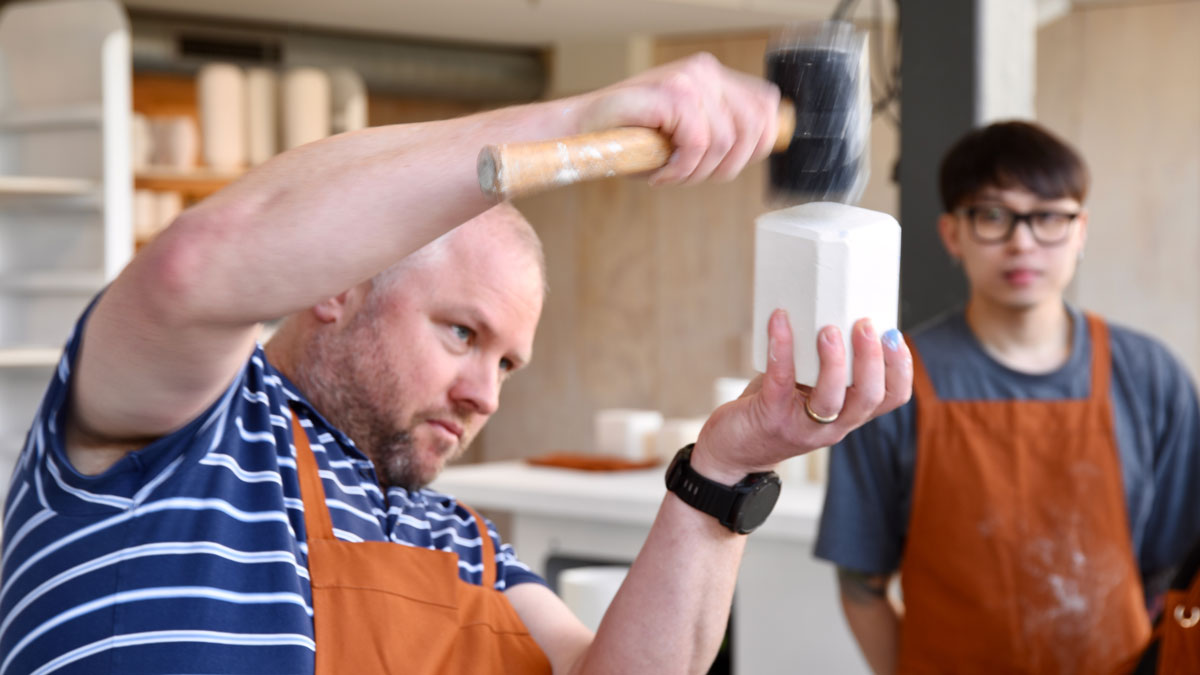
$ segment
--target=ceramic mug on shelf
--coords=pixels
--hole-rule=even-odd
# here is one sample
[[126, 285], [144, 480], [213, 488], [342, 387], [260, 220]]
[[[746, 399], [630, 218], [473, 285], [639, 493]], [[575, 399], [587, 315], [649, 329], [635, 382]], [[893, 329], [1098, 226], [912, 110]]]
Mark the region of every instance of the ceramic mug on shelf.
[[245, 167], [247, 158], [245, 101], [246, 95], [246, 79], [241, 67], [226, 63], [210, 63], [202, 66], [197, 75], [197, 91], [204, 161], [210, 167], [218, 170], [235, 171]]

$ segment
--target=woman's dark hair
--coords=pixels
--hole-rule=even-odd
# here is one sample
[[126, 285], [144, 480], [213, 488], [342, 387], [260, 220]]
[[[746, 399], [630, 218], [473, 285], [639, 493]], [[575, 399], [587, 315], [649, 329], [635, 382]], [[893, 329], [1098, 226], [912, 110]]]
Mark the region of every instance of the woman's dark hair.
[[1074, 198], [1082, 204], [1088, 191], [1089, 179], [1088, 171], [1080, 155], [1067, 144], [1038, 125], [1018, 120], [993, 124], [972, 131], [957, 141], [944, 156], [940, 168], [940, 191], [944, 210], [950, 213], [987, 188], [992, 187], [1001, 189], [1024, 188], [1044, 199]]

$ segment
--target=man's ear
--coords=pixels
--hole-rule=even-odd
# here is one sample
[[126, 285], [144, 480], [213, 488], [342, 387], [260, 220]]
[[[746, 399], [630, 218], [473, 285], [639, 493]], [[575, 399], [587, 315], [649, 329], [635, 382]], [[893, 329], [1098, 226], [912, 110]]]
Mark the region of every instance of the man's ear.
[[327, 299], [313, 306], [312, 313], [320, 323], [332, 323], [336, 322], [343, 317], [346, 311], [346, 302], [350, 291], [346, 291], [342, 293]]
[[961, 262], [962, 254], [960, 235], [961, 229], [957, 227], [958, 223], [957, 218], [954, 214], [948, 213], [944, 213], [939, 217], [938, 224], [939, 235], [948, 254], [954, 261]]
[[312, 308], [313, 316], [321, 323], [334, 323], [348, 318], [361, 306], [369, 287], [363, 284], [359, 284], [337, 295], [322, 301]]

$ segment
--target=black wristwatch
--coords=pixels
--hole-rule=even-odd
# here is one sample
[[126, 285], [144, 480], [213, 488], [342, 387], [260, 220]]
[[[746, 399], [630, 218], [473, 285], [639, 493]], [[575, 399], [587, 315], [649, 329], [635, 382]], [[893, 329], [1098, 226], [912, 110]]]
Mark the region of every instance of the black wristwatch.
[[779, 476], [773, 471], [749, 474], [735, 485], [729, 486], [711, 480], [699, 474], [691, 468], [690, 459], [694, 444], [689, 444], [677, 452], [666, 473], [666, 487], [689, 505], [716, 518], [722, 525], [739, 534], [749, 534], [762, 524], [771, 512], [780, 494], [781, 484]]

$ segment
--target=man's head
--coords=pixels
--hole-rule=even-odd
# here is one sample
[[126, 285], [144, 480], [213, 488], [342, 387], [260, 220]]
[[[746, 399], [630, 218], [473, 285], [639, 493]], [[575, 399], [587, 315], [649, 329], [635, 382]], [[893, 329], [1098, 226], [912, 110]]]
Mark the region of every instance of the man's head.
[[1090, 178], [1082, 159], [1071, 147], [1035, 124], [1014, 121], [993, 124], [970, 132], [953, 145], [943, 159], [940, 171], [940, 187], [944, 212], [939, 221], [939, 231], [950, 255], [961, 262], [971, 287], [972, 302], [988, 302], [1010, 309], [1027, 309], [1061, 301], [1063, 292], [1072, 278], [1086, 238], [1087, 215], [1083, 208]]
[[506, 204], [494, 208], [464, 224], [362, 284], [305, 312], [285, 328], [299, 336], [283, 359], [289, 372], [320, 412], [345, 433], [372, 459], [383, 483], [413, 489], [431, 482], [447, 461], [461, 454], [497, 407], [501, 385], [511, 373], [529, 361], [545, 290], [544, 262], [536, 234], [516, 209]]

